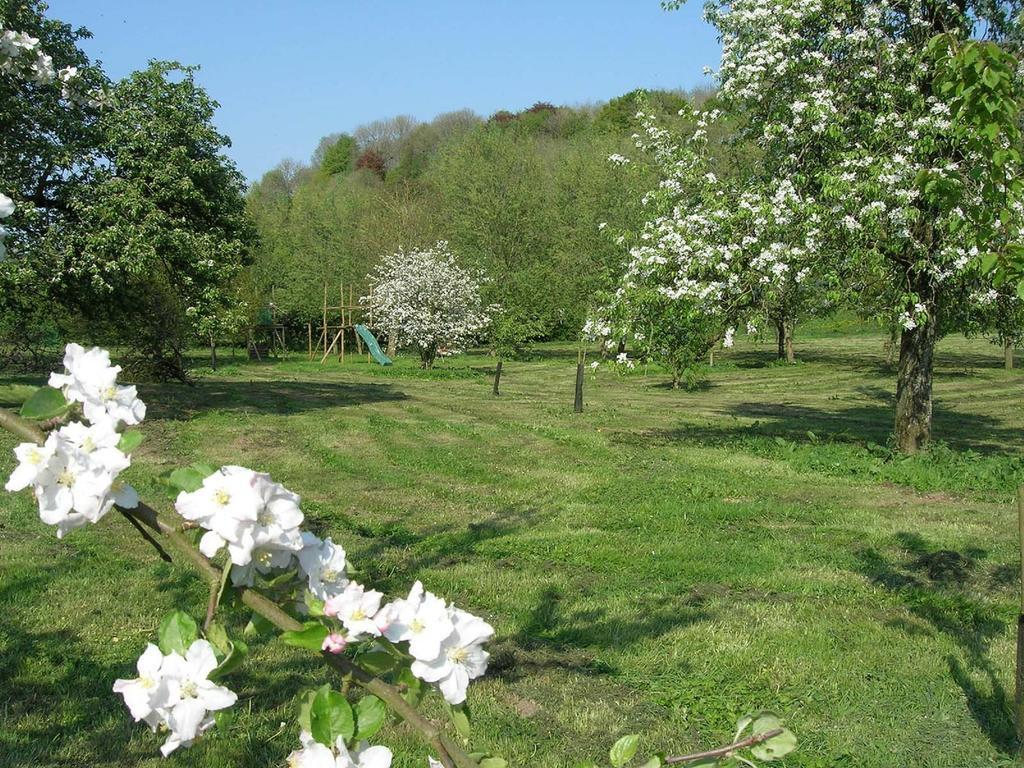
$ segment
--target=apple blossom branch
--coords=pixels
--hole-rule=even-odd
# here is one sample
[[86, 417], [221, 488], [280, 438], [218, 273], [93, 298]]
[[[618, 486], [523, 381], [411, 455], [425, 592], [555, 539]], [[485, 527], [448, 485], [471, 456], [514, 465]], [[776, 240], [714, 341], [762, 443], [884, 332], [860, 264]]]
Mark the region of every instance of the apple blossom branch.
[[[373, 675], [341, 655], [322, 653], [322, 658], [326, 664], [382, 700], [435, 750], [444, 768], [478, 768], [478, 763], [435, 724], [423, 716], [407, 702], [398, 689]], [[224, 575], [222, 571], [194, 547], [180, 529], [162, 519], [156, 510], [141, 501], [135, 509], [117, 508], [158, 552], [163, 559], [171, 560], [164, 546], [173, 550], [209, 583], [212, 592], [218, 591]], [[236, 587], [244, 604], [282, 631], [302, 631], [303, 625], [265, 596], [251, 589]], [[42, 444], [47, 436], [37, 425], [6, 409], [0, 408], [0, 427], [24, 439]], [[149, 533], [146, 528], [157, 534], [158, 538]]]

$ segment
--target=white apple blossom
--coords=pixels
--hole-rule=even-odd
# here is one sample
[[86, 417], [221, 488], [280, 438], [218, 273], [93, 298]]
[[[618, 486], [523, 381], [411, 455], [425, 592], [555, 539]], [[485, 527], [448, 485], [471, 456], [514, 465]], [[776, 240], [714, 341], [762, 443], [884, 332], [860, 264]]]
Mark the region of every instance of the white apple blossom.
[[204, 479], [201, 487], [193, 492], [180, 492], [175, 503], [176, 509], [183, 518], [197, 523], [207, 530], [200, 542], [200, 550], [208, 557], [214, 557], [225, 545], [234, 566], [254, 566], [239, 571], [236, 583], [252, 584], [254, 568], [264, 573], [273, 568], [286, 567], [294, 554], [302, 549], [300, 526], [304, 518], [299, 507], [299, 497], [271, 479], [269, 475], [238, 466], [225, 466]]
[[90, 426], [77, 422], [72, 422], [60, 428], [56, 433], [58, 438], [73, 449], [89, 456], [91, 463], [115, 476], [130, 465], [130, 458], [120, 450], [118, 446], [122, 436], [109, 421], [101, 421]]
[[41, 521], [56, 526], [58, 537], [63, 537], [68, 531], [98, 521], [116, 504], [124, 508], [136, 507], [139, 499], [133, 488], [118, 481], [118, 475], [130, 465], [130, 458], [117, 447], [120, 437], [108, 423], [87, 426], [79, 422], [73, 422], [47, 436], [45, 444], [23, 443], [14, 449], [19, 463], [5, 485], [6, 490], [14, 492], [31, 487], [37, 501]]
[[342, 592], [348, 584], [345, 550], [330, 539], [321, 540], [310, 532], [302, 532], [303, 549], [296, 554], [301, 570], [306, 575], [309, 589], [317, 598], [325, 601]]
[[381, 612], [382, 593], [372, 590], [366, 590], [364, 586], [355, 582], [350, 582], [342, 592], [327, 601], [324, 610], [325, 615], [335, 617], [343, 624], [350, 634], [350, 640], [368, 636], [376, 637], [382, 634], [382, 626], [388, 623], [388, 612]]
[[65, 373], [52, 373], [48, 382], [50, 386], [61, 390], [69, 401], [81, 403], [86, 419], [94, 424], [106, 420], [127, 425], [137, 425], [145, 418], [146, 406], [138, 397], [136, 386], [118, 386], [115, 381], [122, 368], [110, 364], [109, 352], [95, 346], [88, 350], [75, 343], [67, 344], [64, 359]]
[[168, 690], [163, 673], [163, 664], [165, 657], [158, 647], [149, 643], [137, 662], [138, 679], [117, 679], [113, 686], [113, 692], [121, 694], [135, 721], [146, 721], [154, 731], [164, 719], [158, 710], [168, 704]]
[[485, 673], [489, 654], [482, 647], [494, 634], [493, 628], [482, 619], [457, 608], [450, 608], [449, 613], [453, 626], [453, 632], [442, 642], [438, 656], [428, 661], [414, 660], [411, 666], [412, 674], [425, 681], [438, 684], [443, 696], [448, 703], [455, 705], [465, 701], [469, 682]]
[[208, 641], [200, 639], [192, 642], [184, 657], [177, 653], [172, 653], [165, 657], [161, 670], [163, 681], [167, 688], [166, 703], [159, 710], [171, 734], [160, 750], [165, 757], [180, 746], [190, 746], [196, 737], [213, 725], [213, 718], [208, 713], [228, 708], [236, 702], [237, 696], [232, 691], [209, 680], [209, 676], [217, 666], [217, 660], [212, 647]]
[[181, 746], [190, 746], [200, 734], [212, 727], [214, 720], [209, 713], [231, 707], [238, 699], [232, 691], [209, 680], [209, 676], [218, 665], [212, 646], [207, 640], [199, 639], [192, 642], [184, 656], [176, 652], [165, 655], [154, 644], [148, 646], [137, 662], [139, 677], [134, 679], [120, 679], [114, 682], [113, 690], [122, 695], [134, 719], [144, 721], [154, 730], [164, 726], [170, 734], [160, 750], [165, 757]]
[[12, 199], [3, 193], [0, 193], [0, 219], [6, 218], [12, 215], [15, 210], [15, 205]]
[[444, 600], [425, 590], [421, 582], [416, 580], [407, 598], [398, 600], [391, 604], [391, 622], [383, 634], [393, 642], [409, 642], [409, 654], [422, 661], [434, 660], [439, 654], [441, 643], [450, 636], [454, 628]]
[[302, 749], [294, 751], [288, 756], [287, 768], [390, 768], [393, 757], [389, 749], [382, 746], [370, 746], [364, 741], [350, 752], [346, 746], [344, 738], [339, 736], [332, 748], [316, 742], [310, 733], [303, 731], [300, 735]]
[[18, 464], [5, 484], [5, 489], [10, 492], [16, 492], [46, 481], [46, 474], [49, 470], [50, 461], [56, 448], [56, 438], [47, 440], [45, 444], [41, 446], [36, 443], [26, 442], [15, 447], [14, 451]]

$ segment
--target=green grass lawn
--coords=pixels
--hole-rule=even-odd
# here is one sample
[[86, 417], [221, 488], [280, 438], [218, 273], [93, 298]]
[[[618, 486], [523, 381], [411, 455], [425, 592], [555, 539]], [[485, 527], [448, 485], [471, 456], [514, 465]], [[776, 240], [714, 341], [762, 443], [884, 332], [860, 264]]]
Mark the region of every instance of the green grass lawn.
[[[492, 360], [469, 354], [422, 374], [408, 358], [385, 370], [360, 360], [322, 366], [299, 358], [269, 364], [230, 363], [194, 386], [143, 386], [151, 412], [129, 478], [147, 498], [164, 502], [154, 478], [168, 468], [188, 462], [239, 463], [263, 470], [302, 495], [310, 528], [343, 543], [366, 581], [398, 596], [415, 579], [492, 622], [497, 631], [490, 673], [471, 688], [477, 746], [506, 756], [513, 766], [566, 766], [601, 754], [624, 733], [643, 733], [642, 750], [681, 751], [718, 745], [744, 711], [769, 708], [782, 713], [802, 742], [786, 766], [1011, 766], [1016, 557], [1013, 487], [1024, 479], [1023, 374], [1001, 370], [1001, 352], [984, 342], [950, 338], [940, 344], [933, 453], [909, 460], [887, 450], [895, 376], [883, 365], [881, 337], [819, 328], [798, 338], [799, 365], [774, 365], [769, 344], [723, 352], [696, 391], [671, 391], [659, 371], [587, 374], [585, 414], [571, 413], [575, 355], [569, 347], [542, 347], [530, 362], [505, 364], [501, 398], [490, 395]], [[179, 606], [201, 615], [206, 591], [185, 569], [159, 564], [146, 544], [116, 514], [59, 542], [39, 521], [28, 496], [1, 495], [0, 502], [0, 766], [279, 766], [297, 743], [291, 696], [321, 668], [275, 640], [258, 641], [247, 664], [229, 683], [240, 695], [234, 726], [163, 762], [149, 730], [132, 724], [110, 686], [117, 676], [132, 676], [135, 659], [167, 609]], [[425, 768], [425, 748], [394, 723], [379, 738], [396, 750], [395, 766]], [[0, 402], [18, 399], [32, 379], [6, 379]], [[12, 439], [0, 435], [0, 475], [13, 467]]]

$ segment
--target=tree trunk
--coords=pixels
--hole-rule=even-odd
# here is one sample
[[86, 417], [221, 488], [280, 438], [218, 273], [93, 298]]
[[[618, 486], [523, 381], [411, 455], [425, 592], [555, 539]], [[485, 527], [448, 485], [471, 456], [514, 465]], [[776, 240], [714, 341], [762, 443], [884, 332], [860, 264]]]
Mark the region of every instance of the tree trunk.
[[388, 338], [386, 351], [386, 355], [391, 358], [394, 358], [396, 350], [397, 341], [397, 337], [395, 332], [392, 330], [388, 332]]
[[619, 339], [617, 347], [617, 356], [623, 354], [626, 349], [626, 343], [625, 339]]
[[1004, 368], [1011, 371], [1014, 367], [1014, 353], [1015, 351], [1013, 342], [1004, 342]]
[[789, 363], [795, 363], [795, 356], [793, 344], [793, 332], [795, 324], [793, 320], [787, 318], [776, 321], [777, 337], [777, 356], [779, 360], [785, 360]]
[[502, 360], [498, 359], [496, 366], [495, 373], [493, 384], [493, 396], [499, 396], [500, 393], [499, 389], [500, 381], [502, 370]]
[[211, 333], [210, 340], [210, 345], [211, 367], [214, 372], [217, 368], [217, 353], [216, 342], [214, 337]]
[[932, 413], [932, 390], [934, 351], [937, 339], [936, 321], [933, 314], [925, 324], [911, 330], [904, 330], [901, 335], [898, 371], [895, 423], [895, 436], [899, 450], [906, 454], [914, 454], [926, 447], [930, 437]]

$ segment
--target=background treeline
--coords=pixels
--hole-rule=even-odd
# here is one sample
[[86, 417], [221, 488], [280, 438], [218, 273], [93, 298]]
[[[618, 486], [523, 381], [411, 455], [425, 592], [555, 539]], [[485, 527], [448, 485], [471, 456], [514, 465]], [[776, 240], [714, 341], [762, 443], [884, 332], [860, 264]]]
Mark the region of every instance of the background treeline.
[[[255, 314], [274, 303], [279, 322], [302, 324], [320, 319], [325, 282], [334, 304], [339, 282], [364, 290], [367, 276], [381, 255], [446, 239], [465, 265], [481, 269], [488, 276], [487, 299], [531, 325], [540, 339], [576, 337], [597, 295], [611, 284], [626, 255], [610, 233], [639, 227], [644, 193], [658, 184], [655, 172], [635, 163], [627, 169], [608, 161], [612, 154], [636, 156], [632, 137], [636, 130], [637, 93], [630, 93], [601, 105], [572, 108], [539, 103], [519, 113], [499, 112], [486, 119], [466, 110], [442, 114], [425, 124], [403, 116], [362, 125], [351, 134], [333, 134], [322, 139], [308, 165], [285, 160], [252, 186], [247, 205], [260, 237], [243, 286]], [[644, 106], [671, 121], [686, 101], [704, 102], [710, 94], [657, 91], [644, 95]]]

